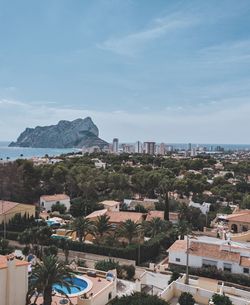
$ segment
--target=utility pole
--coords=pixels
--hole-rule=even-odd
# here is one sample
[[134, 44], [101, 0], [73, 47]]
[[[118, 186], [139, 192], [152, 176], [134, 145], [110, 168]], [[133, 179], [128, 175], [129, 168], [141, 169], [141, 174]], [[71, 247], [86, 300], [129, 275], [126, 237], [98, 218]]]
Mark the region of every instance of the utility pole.
[[189, 238], [188, 233], [186, 237], [187, 239], [187, 244], [186, 259], [186, 275], [185, 284], [189, 285]]
[[4, 239], [6, 239], [6, 214], [4, 214]]

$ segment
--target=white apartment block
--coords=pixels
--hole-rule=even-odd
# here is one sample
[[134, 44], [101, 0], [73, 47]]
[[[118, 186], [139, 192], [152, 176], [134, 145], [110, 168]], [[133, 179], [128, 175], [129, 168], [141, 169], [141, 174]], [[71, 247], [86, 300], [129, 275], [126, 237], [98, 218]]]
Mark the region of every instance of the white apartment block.
[[25, 261], [18, 260], [13, 257], [9, 256], [4, 256], [0, 255], [0, 305], [24, 305], [26, 300], [26, 294], [28, 290], [28, 271], [29, 263]]
[[[235, 242], [222, 240], [215, 238], [203, 236], [195, 239], [190, 237], [189, 244], [189, 266], [197, 268], [213, 266], [220, 270], [227, 271], [234, 273], [250, 275], [250, 243], [237, 243]], [[187, 257], [187, 240], [177, 240], [167, 251], [169, 254], [169, 264], [180, 265], [185, 266]]]

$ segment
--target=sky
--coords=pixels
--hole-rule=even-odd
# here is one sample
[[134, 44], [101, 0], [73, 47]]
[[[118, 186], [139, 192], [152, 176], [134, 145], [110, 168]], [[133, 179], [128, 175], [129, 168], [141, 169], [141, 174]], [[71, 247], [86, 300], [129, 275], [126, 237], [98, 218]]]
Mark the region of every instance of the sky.
[[241, 143], [250, 144], [250, 0], [211, 0], [207, 1], [193, 0], [47, 0], [40, 1], [28, 0], [0, 0], [0, 140], [15, 140], [24, 128], [55, 124], [60, 120], [70, 120], [90, 116], [99, 128], [101, 137], [110, 142], [116, 136], [123, 142], [144, 141], [151, 140], [168, 143]]

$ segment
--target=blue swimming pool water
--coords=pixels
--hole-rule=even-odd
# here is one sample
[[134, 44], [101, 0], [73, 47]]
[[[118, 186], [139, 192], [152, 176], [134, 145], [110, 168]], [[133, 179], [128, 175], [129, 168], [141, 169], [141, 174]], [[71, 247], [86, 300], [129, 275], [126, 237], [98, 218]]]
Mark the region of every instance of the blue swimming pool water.
[[57, 284], [53, 285], [53, 289], [60, 293], [60, 291], [62, 291], [66, 294], [68, 295], [77, 294], [81, 292], [87, 288], [88, 287], [88, 283], [83, 279], [75, 277], [75, 278], [70, 279], [68, 278], [65, 280], [70, 283], [73, 286], [70, 286], [69, 291], [66, 286], [62, 286], [59, 284]]

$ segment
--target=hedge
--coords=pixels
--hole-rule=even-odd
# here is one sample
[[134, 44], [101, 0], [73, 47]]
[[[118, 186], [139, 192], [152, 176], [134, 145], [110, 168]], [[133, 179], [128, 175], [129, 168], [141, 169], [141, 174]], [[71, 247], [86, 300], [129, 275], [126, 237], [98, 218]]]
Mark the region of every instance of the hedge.
[[130, 245], [125, 248], [109, 247], [109, 246], [93, 244], [87, 244], [81, 243], [77, 241], [69, 241], [69, 249], [75, 251], [90, 253], [108, 256], [121, 258], [131, 260], [135, 260], [137, 264], [138, 262], [139, 250], [140, 252], [140, 263], [155, 259], [159, 255], [161, 247], [163, 247], [166, 249], [174, 242], [174, 238], [171, 236], [169, 236], [165, 233], [160, 233], [154, 238], [153, 238], [141, 245]]
[[[11, 240], [18, 241], [18, 237], [20, 233], [21, 232], [7, 231], [6, 232], [6, 239]], [[0, 231], [0, 237], [4, 237], [4, 231]]]

